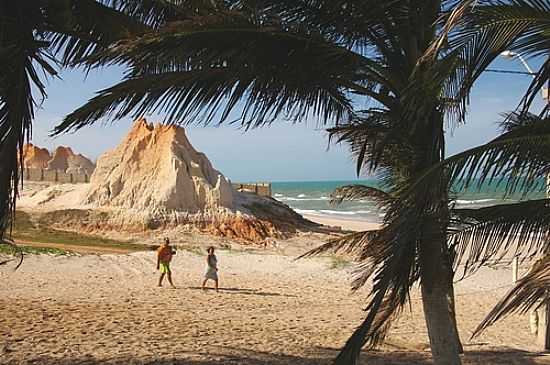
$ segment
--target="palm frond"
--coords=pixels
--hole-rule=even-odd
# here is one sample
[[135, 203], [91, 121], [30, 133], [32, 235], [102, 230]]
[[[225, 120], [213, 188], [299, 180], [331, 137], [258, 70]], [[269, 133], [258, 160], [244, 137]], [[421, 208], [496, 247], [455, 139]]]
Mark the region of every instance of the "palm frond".
[[[22, 154], [23, 145], [30, 135], [36, 102], [33, 95], [33, 89], [45, 98], [45, 87], [39, 74], [54, 76], [56, 72], [51, 59], [45, 51], [48, 44], [42, 40], [35, 38], [35, 25], [42, 20], [41, 10], [29, 2], [15, 3], [0, 3], [0, 62], [3, 66], [0, 70], [0, 133], [0, 239], [3, 239], [13, 217], [20, 178], [19, 172]], [[7, 19], [11, 16], [20, 21], [16, 22]], [[21, 18], [21, 13], [26, 16]]]
[[524, 314], [531, 310], [538, 308], [541, 306], [550, 304], [550, 298], [549, 294], [550, 284], [550, 257], [546, 256], [538, 261], [525, 276], [518, 281], [518, 282], [496, 306], [491, 311], [478, 326], [472, 334], [472, 338], [478, 336], [490, 326], [497, 322], [497, 321], [514, 313], [519, 313]]
[[443, 174], [448, 177], [449, 183], [459, 190], [463, 190], [471, 186], [479, 188], [485, 184], [494, 184], [495, 187], [504, 186], [506, 197], [519, 191], [525, 194], [535, 191], [541, 191], [546, 187], [544, 177], [550, 170], [550, 125], [549, 120], [531, 114], [527, 115], [512, 113], [506, 118], [514, 123], [504, 124], [516, 126], [485, 145], [470, 149], [450, 157], [426, 170], [416, 181], [407, 188], [410, 193], [435, 176]]
[[390, 111], [384, 109], [372, 108], [366, 111], [355, 113], [350, 120], [338, 126], [328, 129], [329, 137], [329, 142], [349, 144], [352, 155], [356, 158], [356, 173], [359, 175], [364, 168], [368, 172], [372, 172], [380, 167], [391, 166], [393, 162], [400, 161], [400, 165], [405, 166], [410, 162], [414, 155], [412, 153], [412, 147], [403, 132], [396, 128], [396, 124], [400, 123], [398, 116], [399, 112]]
[[[368, 297], [369, 303], [366, 309], [367, 316], [347, 342], [335, 361], [336, 364], [355, 364], [360, 351], [363, 347], [374, 348], [383, 341], [393, 321], [409, 298], [409, 289], [419, 277], [420, 273], [416, 254], [418, 238], [413, 230], [406, 228], [411, 234], [396, 234], [410, 224], [416, 225], [409, 220], [391, 212], [387, 215], [392, 220], [387, 222], [380, 230], [356, 233], [337, 239], [309, 252], [304, 256], [309, 256], [327, 252], [344, 252], [351, 253], [359, 263], [354, 272], [354, 278], [352, 284], [352, 289], [357, 290], [364, 285], [369, 279], [373, 279], [373, 287]], [[417, 213], [414, 221], [423, 220]], [[390, 210], [397, 209], [398, 205], [394, 205]]]
[[330, 203], [334, 205], [338, 205], [345, 201], [354, 201], [359, 200], [370, 199], [375, 201], [382, 206], [387, 204], [393, 200], [392, 196], [388, 193], [380, 189], [364, 185], [356, 184], [358, 185], [348, 185], [339, 187], [331, 193], [331, 199]]
[[323, 254], [331, 253], [335, 254], [339, 253], [352, 254], [356, 254], [360, 251], [363, 256], [363, 250], [365, 250], [372, 255], [379, 250], [375, 246], [377, 242], [375, 238], [379, 232], [376, 230], [370, 231], [356, 232], [330, 240], [324, 244], [317, 247], [299, 256], [297, 259], [306, 258]]
[[52, 54], [60, 56], [60, 60], [66, 65], [73, 65], [85, 58], [107, 48], [118, 40], [142, 34], [148, 29], [143, 23], [95, 0], [73, 0], [66, 2], [52, 2], [51, 6], [44, 8], [44, 22], [39, 27], [37, 31], [43, 34], [45, 39], [51, 42], [50, 47]]
[[15, 244], [12, 240], [6, 239], [5, 238], [0, 240], [0, 245], [10, 246], [12, 252], [12, 256], [14, 257], [0, 261], [0, 266], [2, 266], [14, 261], [16, 261], [17, 262], [14, 268], [12, 269], [16, 270], [22, 265], [24, 254], [23, 256], [23, 252], [19, 246]]
[[[192, 32], [188, 34], [163, 35], [160, 45], [154, 41], [147, 47], [141, 41], [138, 47], [118, 52], [124, 60], [133, 63], [133, 70], [123, 82], [111, 88], [101, 91], [98, 96], [65, 118], [64, 122], [56, 128], [55, 133], [78, 129], [103, 117], [117, 119], [130, 114], [135, 116], [145, 113], [161, 111], [167, 114], [165, 121], [171, 123], [208, 123], [216, 119], [220, 123], [227, 121], [234, 113], [240, 113], [237, 117], [246, 128], [268, 124], [282, 116], [295, 121], [305, 120], [309, 117], [316, 117], [320, 123], [339, 122], [346, 119], [352, 109], [351, 102], [345, 94], [345, 87], [341, 81], [357, 66], [357, 57], [332, 45], [308, 41], [288, 34], [249, 29], [227, 29], [221, 28], [205, 32]], [[155, 57], [164, 58], [163, 49], [167, 52], [166, 63], [160, 67]], [[217, 39], [210, 45], [197, 42], [206, 38]], [[180, 43], [182, 56], [171, 48]], [[186, 64], [182, 58], [188, 58], [187, 50], [193, 54]], [[232, 47], [236, 47], [242, 51], [232, 55]], [[221, 49], [215, 50], [215, 45], [220, 45]]]
[[269, 17], [277, 17], [283, 25], [299, 27], [314, 30], [338, 42], [351, 46], [363, 48], [373, 43], [375, 37], [378, 47], [384, 46], [386, 50], [391, 49], [381, 41], [385, 37], [392, 40], [393, 44], [397, 45], [397, 32], [391, 32], [379, 26], [381, 21], [385, 21], [385, 25], [394, 29], [403, 24], [397, 21], [402, 20], [406, 13], [399, 11], [399, 1], [395, 0], [382, 2], [374, 0], [361, 1], [327, 0], [276, 0], [272, 1], [263, 1], [261, 6], [254, 6], [255, 1], [241, 1], [243, 8], [253, 8], [262, 15]]
[[[467, 101], [469, 91], [474, 83], [492, 62], [505, 50], [510, 50], [528, 57], [535, 57], [546, 53], [550, 46], [550, 38], [548, 38], [550, 14], [550, 6], [547, 2], [535, 0], [466, 0], [447, 14], [444, 27], [438, 38], [427, 53], [425, 57], [434, 57], [443, 51], [450, 49], [459, 54], [463, 62], [463, 66], [457, 69], [459, 78], [447, 90], [448, 97], [463, 102]], [[523, 110], [527, 111], [534, 97], [548, 76], [542, 67], [531, 86], [523, 101]]]
[[125, 15], [149, 26], [155, 28], [161, 27], [168, 23], [172, 22], [185, 20], [195, 16], [206, 16], [225, 9], [224, 1], [212, 0], [99, 0], [103, 5], [108, 6]]
[[503, 258], [516, 256], [522, 259], [532, 258], [548, 250], [550, 227], [550, 199], [540, 199], [510, 204], [506, 204], [474, 209], [453, 209], [454, 226], [449, 238], [454, 241], [456, 253], [455, 266], [457, 271], [460, 264], [464, 266], [463, 276], [472, 274], [478, 269], [489, 261], [499, 263]]

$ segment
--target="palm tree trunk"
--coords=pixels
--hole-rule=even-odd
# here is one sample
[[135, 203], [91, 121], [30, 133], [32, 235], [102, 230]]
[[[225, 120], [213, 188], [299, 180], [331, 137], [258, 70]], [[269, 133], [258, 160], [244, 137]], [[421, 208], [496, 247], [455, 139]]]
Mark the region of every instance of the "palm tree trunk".
[[454, 293], [453, 280], [452, 272], [449, 280], [447, 297], [448, 297], [448, 301], [449, 311], [452, 317], [453, 323], [453, 328], [455, 339], [459, 353], [463, 355], [464, 351], [460, 338], [456, 317], [455, 297]]
[[449, 295], [450, 291], [449, 285], [448, 274], [449, 266], [444, 254], [445, 245], [445, 241], [440, 239], [431, 239], [423, 245], [420, 255], [423, 262], [421, 284], [423, 306], [434, 364], [439, 365], [461, 365], [461, 360], [459, 356], [460, 350], [460, 342], [458, 335], [454, 313], [450, 304], [452, 299]]

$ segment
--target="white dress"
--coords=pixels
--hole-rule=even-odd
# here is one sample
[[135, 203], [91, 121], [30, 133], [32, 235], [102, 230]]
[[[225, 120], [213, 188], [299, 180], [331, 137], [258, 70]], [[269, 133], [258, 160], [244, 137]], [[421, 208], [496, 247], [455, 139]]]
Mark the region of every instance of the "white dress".
[[216, 256], [210, 256], [208, 259], [208, 263], [207, 268], [205, 274], [205, 279], [219, 280], [218, 279], [217, 266], [217, 260]]

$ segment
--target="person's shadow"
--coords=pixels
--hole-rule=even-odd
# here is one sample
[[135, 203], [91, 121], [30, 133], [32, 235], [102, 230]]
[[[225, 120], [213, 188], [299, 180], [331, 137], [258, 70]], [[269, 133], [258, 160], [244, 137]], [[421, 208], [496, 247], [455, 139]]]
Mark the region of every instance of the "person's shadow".
[[[229, 288], [219, 287], [219, 292], [230, 294], [247, 295], [268, 296], [295, 297], [297, 296], [293, 295], [271, 292], [264, 292], [259, 289], [237, 288]], [[201, 287], [188, 287], [188, 289], [197, 290], [203, 290]], [[215, 290], [214, 288], [208, 287], [204, 289], [205, 290]]]

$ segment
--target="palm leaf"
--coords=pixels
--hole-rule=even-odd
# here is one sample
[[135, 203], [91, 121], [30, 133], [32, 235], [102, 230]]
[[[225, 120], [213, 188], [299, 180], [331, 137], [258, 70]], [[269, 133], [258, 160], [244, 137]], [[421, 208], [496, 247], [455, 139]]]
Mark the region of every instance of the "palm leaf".
[[52, 5], [44, 9], [44, 23], [39, 25], [38, 31], [44, 34], [44, 38], [51, 42], [50, 48], [53, 54], [59, 55], [62, 62], [66, 65], [74, 64], [81, 60], [106, 48], [115, 42], [128, 37], [144, 33], [148, 28], [139, 21], [95, 0], [74, 0], [66, 2], [52, 2]]
[[515, 286], [508, 293], [491, 311], [478, 326], [472, 334], [472, 338], [479, 335], [490, 326], [499, 320], [508, 316], [514, 313], [519, 313], [524, 314], [531, 310], [539, 308], [540, 306], [550, 304], [550, 297], [547, 292], [550, 287], [550, 258], [546, 255], [536, 263], [531, 269], [528, 274], [521, 278]]
[[[36, 102], [33, 95], [33, 89], [45, 98], [45, 87], [39, 74], [54, 76], [56, 72], [51, 59], [45, 50], [49, 43], [35, 37], [35, 25], [43, 20], [41, 9], [28, 2], [0, 3], [0, 62], [3, 66], [0, 70], [0, 123], [0, 239], [3, 239], [13, 216], [20, 178], [18, 160], [22, 161], [22, 151], [23, 145], [30, 135]], [[15, 22], [11, 20], [10, 16], [19, 20]], [[26, 14], [24, 18], [19, 19], [22, 14]]]
[[6, 265], [7, 264], [13, 261], [17, 261], [17, 263], [14, 268], [14, 270], [17, 270], [21, 265], [22, 264], [24, 255], [20, 247], [16, 245], [13, 241], [7, 239], [3, 239], [0, 241], [0, 245], [5, 245], [11, 247], [13, 254], [14, 257], [6, 260], [0, 261], [0, 266]]
[[400, 124], [399, 113], [383, 109], [372, 108], [369, 110], [354, 114], [350, 120], [338, 126], [328, 129], [329, 137], [329, 142], [349, 144], [352, 155], [356, 158], [356, 172], [359, 176], [364, 167], [367, 172], [372, 172], [379, 168], [394, 165], [394, 162], [399, 161], [401, 166], [406, 166], [410, 163], [413, 156], [412, 151], [412, 147], [404, 134], [395, 126]]
[[[434, 57], [443, 50], [451, 49], [460, 54], [465, 66], [460, 71], [460, 76], [454, 86], [453, 98], [464, 102], [468, 97], [469, 91], [475, 81], [496, 58], [505, 50], [510, 50], [528, 57], [534, 57], [545, 54], [550, 46], [550, 39], [548, 35], [550, 28], [550, 4], [544, 1], [532, 0], [513, 0], [509, 1], [495, 0], [466, 0], [449, 12], [442, 32], [426, 56]], [[527, 111], [537, 93], [548, 78], [547, 66], [543, 66], [532, 83], [523, 101], [523, 111]]]
[[348, 185], [339, 187], [332, 192], [331, 197], [331, 204], [336, 205], [340, 204], [345, 201], [354, 201], [358, 200], [371, 199], [375, 201], [381, 205], [385, 205], [394, 200], [393, 199], [390, 194], [380, 189], [363, 185]]
[[[115, 50], [121, 56], [115, 62], [132, 62], [133, 70], [123, 82], [111, 88], [101, 91], [98, 96], [65, 118], [64, 122], [56, 128], [55, 133], [78, 129], [103, 117], [121, 118], [129, 114], [135, 116], [147, 113], [162, 111], [167, 114], [166, 121], [170, 123], [209, 123], [216, 118], [220, 124], [234, 115], [248, 128], [270, 123], [282, 115], [297, 122], [314, 116], [322, 123], [344, 120], [351, 110], [351, 103], [344, 93], [345, 85], [339, 80], [347, 73], [352, 72], [358, 63], [356, 56], [326, 43], [316, 43], [284, 34], [250, 29], [221, 29], [197, 33], [169, 35], [157, 44], [153, 39], [150, 45], [142, 49], [144, 39], [137, 46], [129, 45], [127, 50]], [[198, 42], [207, 37], [218, 38], [211, 46]], [[244, 51], [231, 57], [230, 50], [234, 45]], [[214, 44], [230, 44], [227, 49], [215, 50]], [[188, 50], [195, 55], [186, 63], [182, 63]], [[184, 57], [171, 49], [176, 44], [183, 45], [179, 49]], [[165, 60], [165, 65], [158, 65], [157, 56]], [[169, 53], [165, 58], [161, 49]], [[180, 59], [170, 61], [172, 56]]]
[[379, 250], [374, 247], [377, 241], [375, 240], [376, 236], [379, 232], [376, 230], [370, 231], [356, 232], [330, 240], [324, 244], [309, 251], [296, 258], [299, 259], [330, 253], [337, 254], [335, 253], [358, 254], [366, 250], [373, 253]]
[[99, 0], [99, 2], [129, 17], [154, 28], [158, 28], [166, 24], [171, 22], [184, 20], [194, 16], [206, 16], [221, 10], [225, 8], [224, 2], [215, 0]]
[[524, 194], [535, 191], [542, 191], [546, 185], [543, 178], [550, 170], [550, 124], [548, 120], [540, 118], [534, 115], [523, 115], [511, 113], [504, 125], [515, 126], [487, 144], [468, 150], [450, 157], [426, 170], [408, 189], [408, 194], [412, 194], [415, 188], [418, 188], [435, 176], [443, 174], [447, 176], [450, 184], [460, 183], [454, 186], [459, 190], [464, 190], [471, 186], [480, 187], [486, 184], [494, 184], [495, 187], [505, 186], [505, 197], [520, 191]]
[[464, 265], [464, 275], [471, 274], [489, 261], [498, 263], [506, 256], [510, 257], [529, 258], [539, 255], [548, 250], [548, 242], [550, 230], [550, 199], [540, 199], [510, 204], [506, 204], [475, 209], [453, 209], [455, 227], [449, 238], [454, 241], [456, 253], [455, 266]]

